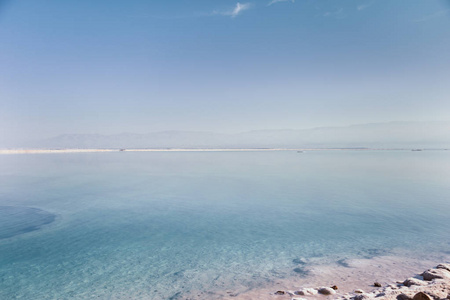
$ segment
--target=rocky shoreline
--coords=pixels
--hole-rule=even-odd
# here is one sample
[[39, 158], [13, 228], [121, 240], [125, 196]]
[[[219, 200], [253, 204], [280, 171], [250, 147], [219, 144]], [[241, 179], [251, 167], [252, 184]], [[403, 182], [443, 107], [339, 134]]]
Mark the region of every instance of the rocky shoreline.
[[344, 300], [384, 299], [389, 300], [437, 300], [450, 299], [450, 264], [443, 263], [436, 266], [436, 268], [429, 269], [417, 276], [408, 278], [403, 281], [390, 284], [383, 286], [378, 282], [374, 282], [372, 291], [366, 292], [358, 288], [351, 293], [339, 294], [339, 286], [307, 288], [303, 288], [295, 291], [287, 291], [281, 290], [274, 292], [274, 295], [283, 296], [279, 299], [286, 299], [286, 296], [290, 296], [292, 300], [303, 300], [315, 298], [322, 298]]

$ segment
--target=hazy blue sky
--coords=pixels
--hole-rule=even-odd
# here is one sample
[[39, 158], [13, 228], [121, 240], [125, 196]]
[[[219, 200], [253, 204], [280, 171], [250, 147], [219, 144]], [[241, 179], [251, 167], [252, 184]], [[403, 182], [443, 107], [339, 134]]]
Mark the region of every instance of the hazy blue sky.
[[130, 132], [141, 133], [164, 130], [202, 130], [224, 132], [236, 132], [257, 129], [300, 128], [391, 121], [450, 120], [450, 0], [304, 0], [288, 1], [174, 0], [170, 1], [118, 0], [0, 0], [0, 139], [54, 136], [61, 133], [111, 133]]

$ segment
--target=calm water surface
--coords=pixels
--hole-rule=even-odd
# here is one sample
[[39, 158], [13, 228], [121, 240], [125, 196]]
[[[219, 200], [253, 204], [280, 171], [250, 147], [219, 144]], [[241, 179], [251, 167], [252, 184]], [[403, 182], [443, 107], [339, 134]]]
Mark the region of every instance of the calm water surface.
[[256, 288], [282, 278], [307, 276], [304, 265], [313, 259], [331, 263], [347, 258], [366, 257], [388, 254], [395, 249], [415, 250], [419, 255], [430, 252], [450, 252], [450, 151], [323, 151], [299, 153], [288, 152], [239, 152], [85, 153], [22, 155], [0, 155], [0, 299], [179, 299], [194, 291], [217, 291]]

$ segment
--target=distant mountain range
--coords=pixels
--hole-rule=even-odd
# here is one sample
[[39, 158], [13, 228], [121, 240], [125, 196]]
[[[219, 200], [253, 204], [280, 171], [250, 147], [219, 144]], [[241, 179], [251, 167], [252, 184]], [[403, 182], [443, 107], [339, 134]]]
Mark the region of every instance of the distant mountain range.
[[167, 131], [142, 134], [125, 133], [113, 135], [89, 134], [66, 134], [43, 140], [17, 145], [22, 148], [155, 148], [310, 148], [314, 147], [323, 148], [450, 148], [450, 122], [392, 122], [390, 123], [380, 123], [364, 124], [341, 127], [328, 127], [298, 130], [262, 130], [231, 134], [225, 134], [209, 132], [175, 131]]

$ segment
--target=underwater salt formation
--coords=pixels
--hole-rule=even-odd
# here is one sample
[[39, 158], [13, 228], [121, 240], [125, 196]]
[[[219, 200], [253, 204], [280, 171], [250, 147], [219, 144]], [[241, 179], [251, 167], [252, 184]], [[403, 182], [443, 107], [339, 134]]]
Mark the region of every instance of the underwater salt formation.
[[56, 216], [53, 214], [43, 210], [35, 208], [29, 207], [5, 206], [0, 206], [0, 239], [4, 239], [13, 237], [22, 234], [38, 230], [43, 226], [51, 223], [55, 220]]

